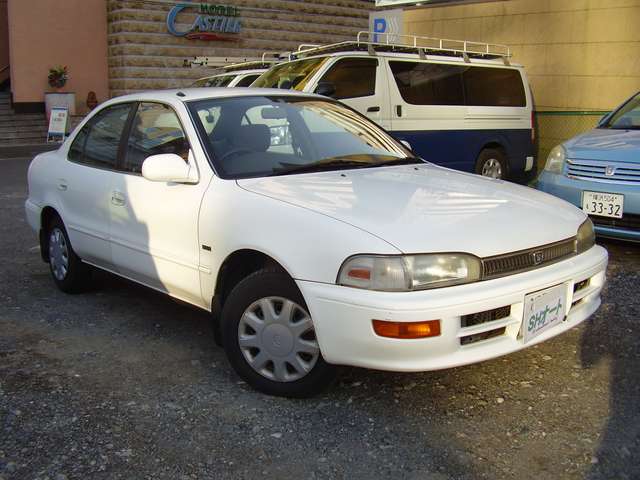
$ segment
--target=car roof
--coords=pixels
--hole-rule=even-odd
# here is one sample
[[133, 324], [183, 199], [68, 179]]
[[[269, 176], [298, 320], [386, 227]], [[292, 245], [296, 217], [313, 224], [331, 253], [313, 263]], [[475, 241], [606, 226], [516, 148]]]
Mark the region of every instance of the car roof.
[[285, 96], [308, 97], [320, 99], [327, 99], [319, 95], [291, 90], [269, 88], [225, 87], [192, 87], [180, 89], [154, 90], [133, 93], [113, 98], [101, 104], [101, 107], [109, 104], [125, 102], [140, 101], [156, 101], [172, 103], [188, 102], [198, 100], [220, 98], [247, 97], [248, 96]]

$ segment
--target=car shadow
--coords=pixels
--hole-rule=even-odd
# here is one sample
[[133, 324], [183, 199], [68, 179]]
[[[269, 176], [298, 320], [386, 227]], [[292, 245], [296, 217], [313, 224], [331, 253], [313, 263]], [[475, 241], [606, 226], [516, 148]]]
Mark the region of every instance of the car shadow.
[[[598, 313], [587, 322], [581, 338], [580, 355], [583, 368], [591, 368], [602, 362], [608, 362], [610, 371], [609, 414], [596, 454], [592, 459], [592, 466], [586, 477], [591, 480], [610, 479], [640, 479], [640, 390], [640, 329], [637, 321], [640, 310], [640, 301], [638, 295], [640, 276], [634, 267], [640, 260], [640, 245], [598, 239], [610, 251], [610, 261], [602, 305]], [[614, 302], [609, 300], [612, 291], [616, 291], [616, 298], [626, 300]]]

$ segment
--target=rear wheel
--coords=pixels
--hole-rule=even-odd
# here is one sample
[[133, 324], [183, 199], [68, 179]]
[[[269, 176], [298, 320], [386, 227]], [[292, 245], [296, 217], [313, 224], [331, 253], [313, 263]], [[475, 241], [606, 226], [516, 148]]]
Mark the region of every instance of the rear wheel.
[[240, 377], [257, 390], [272, 395], [291, 397], [309, 397], [325, 389], [335, 378], [335, 367], [326, 363], [322, 357], [315, 334], [314, 325], [303, 298], [293, 280], [286, 273], [273, 269], [264, 269], [250, 275], [239, 283], [231, 292], [224, 305], [222, 313], [222, 330], [224, 347], [231, 364]]
[[46, 234], [49, 264], [51, 273], [54, 281], [57, 287], [64, 292], [69, 293], [75, 293], [84, 290], [88, 285], [90, 278], [90, 270], [89, 266], [83, 263], [73, 250], [67, 232], [61, 219], [57, 216], [48, 223]]
[[476, 173], [483, 176], [498, 179], [506, 179], [508, 174], [508, 165], [506, 157], [502, 151], [497, 149], [493, 149], [484, 149], [478, 157], [476, 164]]

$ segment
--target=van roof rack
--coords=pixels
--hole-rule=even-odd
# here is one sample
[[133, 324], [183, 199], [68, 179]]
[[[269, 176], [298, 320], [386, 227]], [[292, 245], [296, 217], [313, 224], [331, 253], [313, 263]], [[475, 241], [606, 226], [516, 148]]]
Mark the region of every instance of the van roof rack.
[[317, 55], [348, 51], [368, 51], [372, 56], [376, 52], [413, 53], [424, 58], [428, 55], [453, 56], [462, 57], [466, 62], [469, 58], [492, 59], [502, 58], [506, 63], [512, 54], [508, 45], [471, 41], [389, 33], [381, 33], [366, 31], [359, 31], [355, 41], [347, 41], [321, 46], [300, 46], [297, 52], [293, 52], [289, 55], [291, 59], [298, 59]]
[[264, 52], [260, 59], [254, 58], [210, 57], [195, 57], [190, 60], [185, 60], [185, 66], [194, 67], [215, 67], [215, 73], [219, 73], [253, 69], [269, 68], [282, 60], [282, 53]]

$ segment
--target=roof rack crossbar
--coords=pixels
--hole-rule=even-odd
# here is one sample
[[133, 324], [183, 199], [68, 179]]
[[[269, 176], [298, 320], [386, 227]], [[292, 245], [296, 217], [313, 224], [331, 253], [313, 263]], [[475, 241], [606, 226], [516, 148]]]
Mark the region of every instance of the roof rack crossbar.
[[401, 53], [416, 53], [421, 57], [428, 55], [444, 55], [473, 58], [494, 59], [500, 58], [507, 59], [511, 56], [510, 48], [506, 45], [472, 41], [387, 33], [380, 33], [365, 31], [359, 31], [355, 41], [347, 41], [315, 47], [308, 46], [290, 54], [288, 58], [292, 60], [314, 55], [344, 51], [363, 50], [373, 54], [377, 51], [389, 51]]

